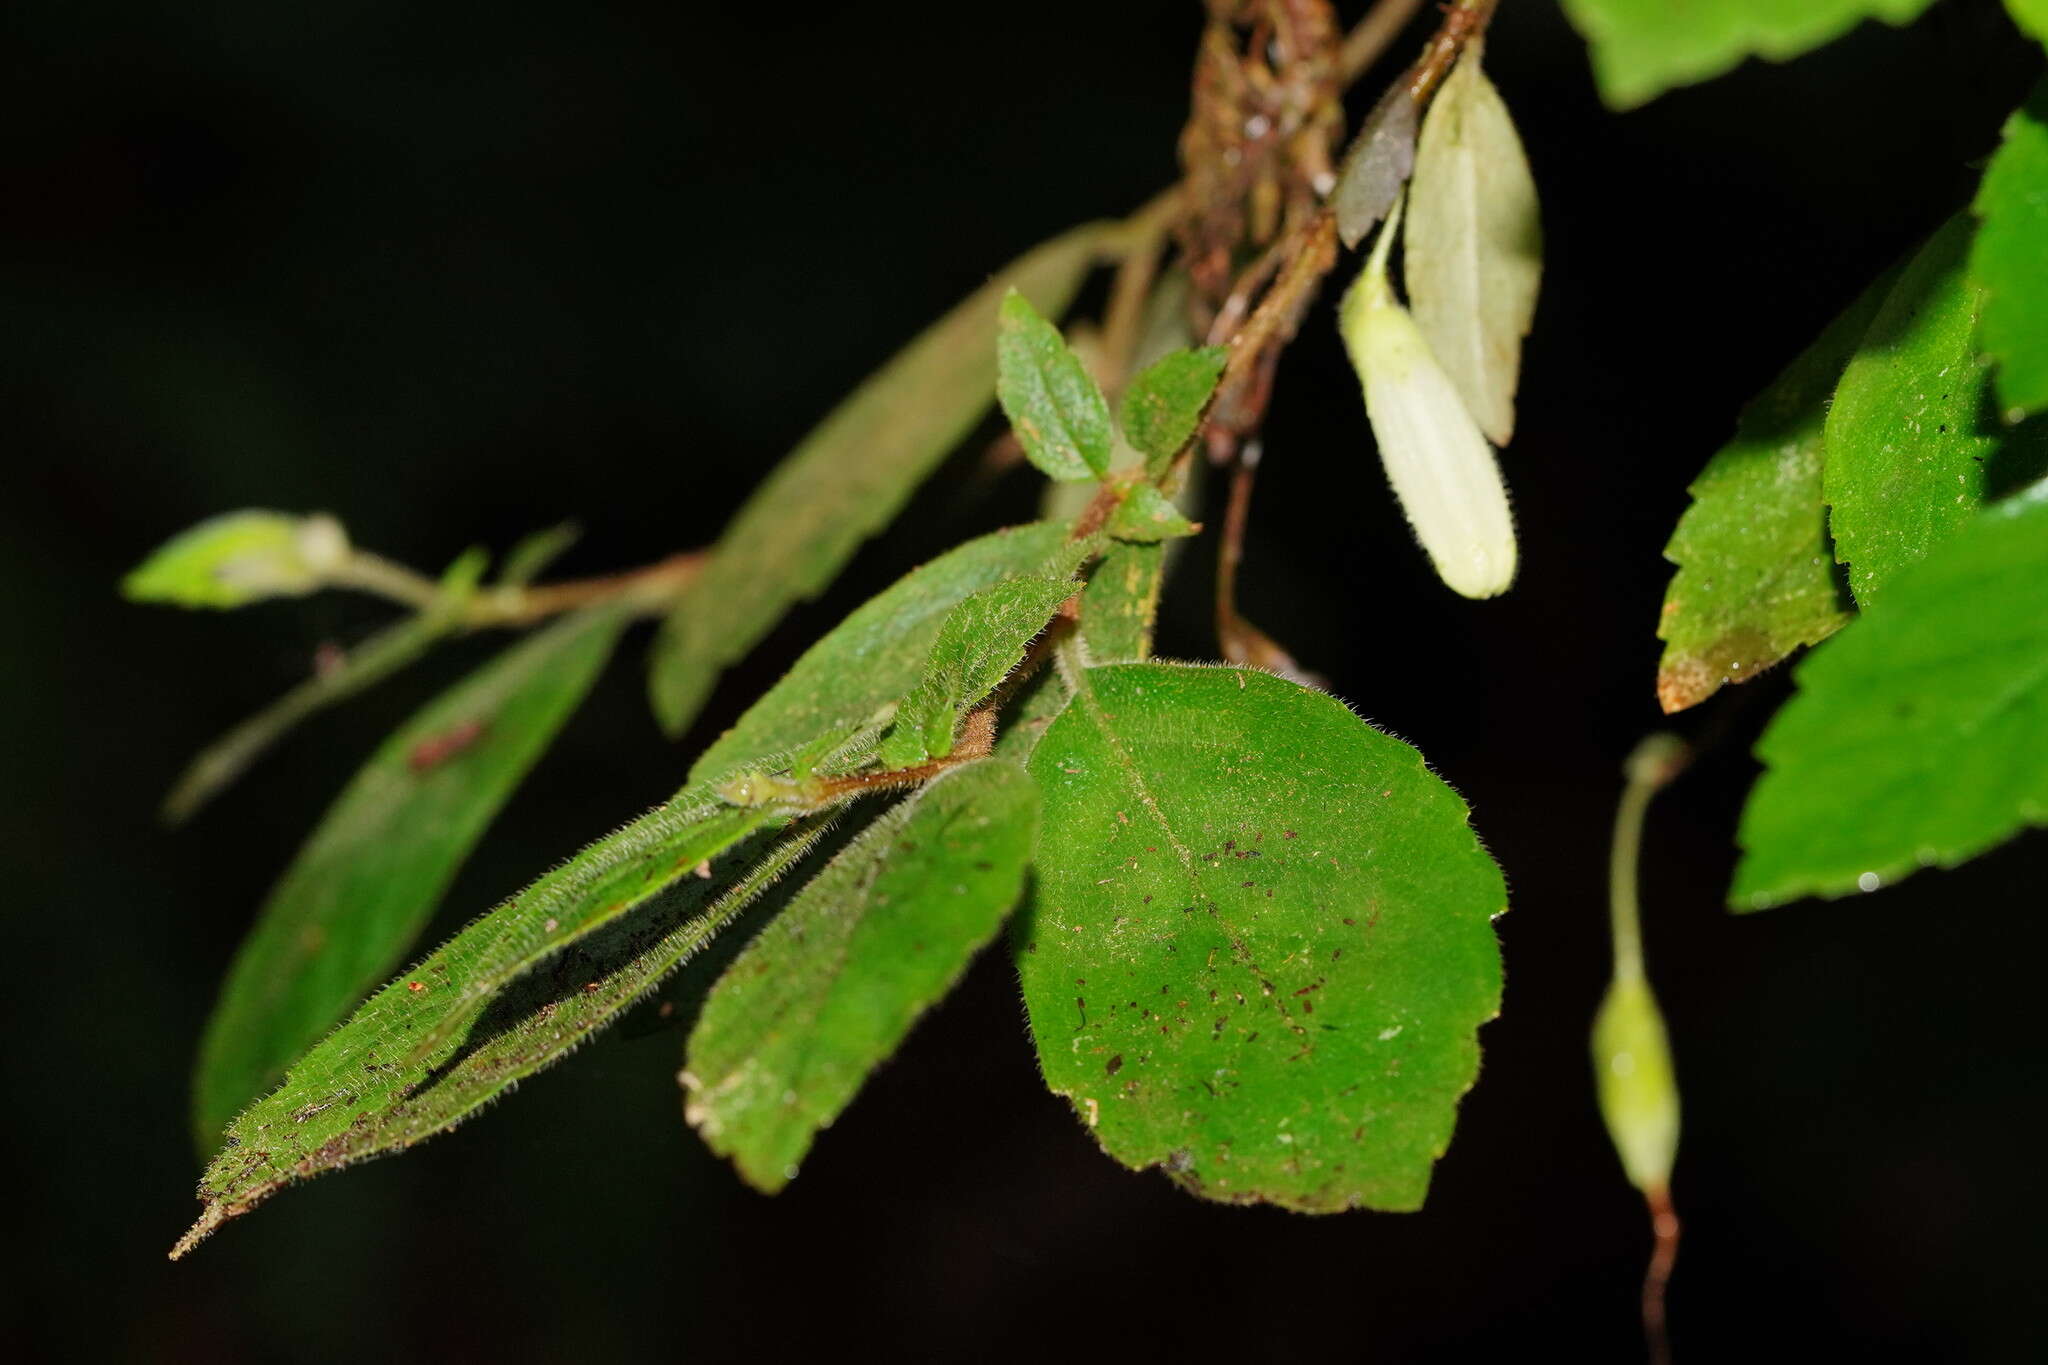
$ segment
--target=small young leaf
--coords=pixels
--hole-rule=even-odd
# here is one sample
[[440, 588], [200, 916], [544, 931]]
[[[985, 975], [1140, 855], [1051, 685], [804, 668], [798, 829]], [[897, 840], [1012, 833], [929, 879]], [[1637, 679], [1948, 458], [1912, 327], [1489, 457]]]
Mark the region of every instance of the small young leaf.
[[1835, 896], [1885, 885], [1923, 866], [1951, 867], [2000, 843], [2025, 826], [2048, 823], [2048, 482], [1979, 513], [1952, 538], [1895, 577], [1875, 604], [1797, 668], [1798, 692], [1773, 721], [1756, 750], [1767, 766], [1744, 811], [1739, 839], [1745, 851], [1730, 897], [1736, 909], [1766, 908], [1807, 895]]
[[1355, 248], [1388, 213], [1413, 170], [1416, 152], [1418, 109], [1405, 80], [1391, 86], [1369, 114], [1345, 156], [1331, 201], [1341, 239], [1347, 247]]
[[1823, 432], [1829, 402], [1847, 362], [1897, 278], [1896, 269], [1881, 277], [1766, 389], [1743, 410], [1734, 439], [1716, 453], [1689, 489], [1693, 499], [1663, 553], [1678, 569], [1668, 586], [1657, 632], [1666, 643], [1657, 679], [1657, 696], [1667, 714], [1695, 705], [1727, 683], [1743, 681], [1772, 666], [1802, 645], [1818, 643], [1850, 618], [1837, 582], [1823, 499]]
[[558, 557], [572, 547], [582, 534], [582, 528], [574, 522], [565, 522], [530, 534], [518, 541], [504, 558], [497, 580], [498, 587], [523, 587], [541, 574]]
[[1198, 528], [1183, 515], [1178, 506], [1155, 486], [1149, 483], [1139, 483], [1132, 486], [1111, 517], [1105, 530], [1114, 539], [1144, 543], [1151, 543], [1194, 534]]
[[1521, 346], [1533, 320], [1541, 272], [1541, 222], [1533, 177], [1505, 103], [1480, 68], [1481, 44], [1470, 43], [1431, 105], [1421, 131], [1410, 197], [1405, 245], [1405, 277], [1413, 319], [1487, 438], [1505, 446], [1512, 435]]
[[1564, 0], [1565, 11], [1591, 45], [1594, 73], [1607, 104], [1621, 110], [1639, 105], [1668, 89], [1709, 79], [1733, 68], [1747, 55], [1783, 62], [1840, 37], [1867, 18], [1902, 26], [1928, 7], [1930, 0], [1657, 0]]
[[[2048, 272], [2043, 267], [2048, 258], [2048, 82], [2036, 87], [2026, 104], [2007, 121], [2001, 146], [1988, 168], [1973, 207], [1981, 221], [1970, 256], [1970, 276], [1984, 294], [1979, 340], [1998, 366], [1995, 385], [2008, 422], [2048, 407]], [[2048, 23], [2048, 0], [2042, 0], [2042, 19]]]
[[1073, 701], [1039, 740], [1028, 764], [1043, 801], [1031, 911], [1020, 920], [1017, 959], [1043, 1072], [1113, 1157], [1133, 1167], [1159, 1166], [1199, 1195], [1228, 1202], [1266, 1201], [1302, 1211], [1417, 1208], [1478, 1066], [1477, 1027], [1498, 1012], [1502, 972], [1491, 920], [1506, 908], [1504, 881], [1468, 826], [1466, 805], [1403, 743], [1372, 728], [1329, 696], [1244, 668], [1124, 663], [1080, 672]]
[[245, 1214], [285, 1186], [377, 1156], [400, 1151], [459, 1124], [529, 1076], [560, 1060], [644, 996], [759, 896], [814, 845], [823, 829], [811, 828], [773, 844], [757, 835], [733, 855], [744, 872], [728, 883], [689, 877], [667, 887], [630, 921], [615, 922], [564, 951], [549, 970], [532, 973], [492, 1002], [470, 1004], [444, 1042], [424, 1057], [409, 1058], [407, 1024], [387, 1017], [381, 1029], [362, 1025], [393, 994], [413, 1003], [427, 1001], [440, 964], [490, 922], [475, 925], [414, 974], [395, 982], [294, 1067], [284, 1087], [251, 1107], [231, 1127], [228, 1146], [212, 1161], [201, 1181], [202, 1217], [170, 1253], [174, 1259], [188, 1252], [224, 1221]]
[[1826, 420], [1824, 489], [1837, 560], [1846, 564], [1857, 601], [1867, 607], [1891, 576], [1951, 535], [1985, 499], [2039, 474], [2048, 449], [2048, 422], [2007, 430], [1998, 418], [1990, 390], [1991, 367], [1979, 354], [1976, 325], [1982, 294], [1964, 273], [1972, 225], [1960, 214], [1938, 231], [1904, 268], [1843, 373]]
[[822, 592], [860, 543], [889, 522], [928, 472], [983, 418], [994, 392], [999, 303], [1013, 287], [1049, 315], [1061, 314], [1095, 260], [1110, 225], [1090, 223], [1043, 244], [1014, 262], [904, 348], [820, 423], [756, 490], [733, 518], [708, 562], [664, 623], [650, 655], [650, 696], [656, 714], [668, 734], [679, 734], [696, 714], [721, 671], [756, 645], [790, 605]]
[[1123, 433], [1132, 446], [1146, 457], [1148, 473], [1156, 477], [1194, 433], [1202, 413], [1220, 379], [1229, 353], [1226, 347], [1214, 346], [1172, 351], [1134, 376], [1120, 403], [1119, 416]]
[[867, 1076], [899, 1046], [919, 1017], [954, 985], [974, 955], [993, 937], [1022, 890], [1035, 827], [1036, 789], [1020, 767], [990, 759], [950, 770], [877, 820], [811, 881], [791, 906], [765, 928], [712, 989], [690, 1040], [682, 1080], [689, 1092], [686, 1114], [713, 1150], [730, 1157], [751, 1185], [772, 1194], [794, 1177], [816, 1134], [842, 1114]]
[[345, 788], [276, 885], [238, 952], [203, 1040], [195, 1088], [195, 1123], [207, 1143], [236, 1111], [274, 1082], [287, 1062], [325, 1035], [357, 1000], [400, 961], [482, 833], [594, 682], [627, 619], [612, 608], [592, 608], [533, 635], [428, 704], [387, 740]]
[[347, 651], [338, 664], [320, 671], [216, 740], [190, 762], [164, 801], [163, 816], [168, 823], [182, 823], [243, 773], [262, 753], [305, 719], [388, 678], [423, 655], [434, 643], [456, 628], [488, 563], [483, 551], [472, 551], [460, 556], [441, 579], [439, 601], [432, 607], [383, 630]]
[[1059, 332], [1022, 294], [1013, 291], [1002, 301], [997, 346], [997, 397], [1027, 457], [1050, 477], [1060, 480], [1095, 479], [1107, 474], [1113, 449], [1113, 434], [1106, 399], [1078, 355], [1071, 350]]
[[791, 749], [812, 737], [864, 722], [911, 691], [922, 678], [926, 661], [948, 612], [972, 594], [1011, 578], [1040, 573], [1068, 554], [1068, 525], [1042, 522], [985, 535], [958, 547], [909, 574], [857, 610], [798, 659], [797, 664], [698, 759], [691, 769], [691, 781], [702, 781], [754, 763], [767, 755]]
[[878, 753], [883, 768], [907, 768], [951, 753], [960, 723], [1016, 666], [1062, 604], [1080, 592], [1083, 585], [1071, 577], [1035, 576], [1007, 580], [966, 598], [947, 615], [926, 661], [923, 677], [902, 701]]
[[297, 516], [260, 509], [221, 514], [195, 525], [164, 544], [123, 580], [123, 592], [131, 600], [162, 603], [189, 608], [234, 608], [271, 597], [308, 595], [322, 587], [349, 556], [350, 546], [342, 525], [329, 515]]

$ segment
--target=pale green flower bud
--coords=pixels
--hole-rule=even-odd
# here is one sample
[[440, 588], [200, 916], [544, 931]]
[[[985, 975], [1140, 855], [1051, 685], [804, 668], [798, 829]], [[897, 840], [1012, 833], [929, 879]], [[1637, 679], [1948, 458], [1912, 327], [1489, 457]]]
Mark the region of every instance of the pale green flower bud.
[[1669, 1186], [1679, 1136], [1680, 1106], [1665, 1025], [1647, 981], [1639, 975], [1618, 975], [1610, 986], [1594, 1023], [1592, 1046], [1600, 1111], [1630, 1183], [1647, 1194], [1661, 1192]]
[[1391, 286], [1387, 269], [1389, 249], [1401, 219], [1398, 201], [1366, 266], [1340, 305], [1340, 330], [1363, 386], [1369, 418], [1387, 475], [1417, 537], [1445, 583], [1463, 596], [1480, 599], [1504, 593], [1515, 575], [1517, 550], [1506, 491], [1492, 450], [1457, 391]]

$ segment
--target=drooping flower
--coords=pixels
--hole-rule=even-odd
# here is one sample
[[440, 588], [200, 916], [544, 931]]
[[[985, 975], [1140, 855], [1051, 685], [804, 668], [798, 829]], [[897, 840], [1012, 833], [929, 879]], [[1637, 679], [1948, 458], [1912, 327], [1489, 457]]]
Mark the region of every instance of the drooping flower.
[[1394, 290], [1388, 275], [1388, 254], [1401, 220], [1403, 206], [1397, 201], [1362, 272], [1340, 307], [1340, 331], [1363, 386], [1368, 413], [1387, 476], [1419, 540], [1446, 585], [1471, 599], [1495, 596], [1509, 588], [1517, 568], [1517, 549], [1507, 495], [1492, 448]]

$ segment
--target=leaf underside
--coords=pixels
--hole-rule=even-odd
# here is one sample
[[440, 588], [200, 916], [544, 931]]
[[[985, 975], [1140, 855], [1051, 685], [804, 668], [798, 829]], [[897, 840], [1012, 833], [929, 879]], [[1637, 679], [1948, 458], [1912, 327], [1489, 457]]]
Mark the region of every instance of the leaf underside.
[[1043, 803], [1032, 908], [1019, 922], [1017, 957], [1040, 1061], [1050, 1088], [1068, 1097], [1105, 1150], [1130, 1167], [1160, 1166], [1191, 1191], [1222, 1202], [1269, 1202], [1304, 1211], [1418, 1208], [1478, 1064], [1477, 1027], [1497, 1012], [1502, 975], [1491, 919], [1506, 907], [1502, 876], [1471, 833], [1464, 804], [1407, 745], [1368, 726], [1329, 696], [1244, 668], [1125, 663], [1086, 670], [1073, 701], [1043, 734], [1029, 760]]

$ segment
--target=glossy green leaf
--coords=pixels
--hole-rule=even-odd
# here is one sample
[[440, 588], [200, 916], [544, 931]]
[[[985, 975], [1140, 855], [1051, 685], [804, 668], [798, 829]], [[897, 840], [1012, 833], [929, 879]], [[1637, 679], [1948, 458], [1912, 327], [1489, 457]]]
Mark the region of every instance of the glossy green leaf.
[[814, 736], [863, 722], [911, 691], [922, 677], [926, 660], [949, 612], [968, 596], [1007, 579], [1045, 572], [1069, 554], [1067, 525], [1040, 522], [979, 537], [918, 568], [855, 611], [800, 658], [794, 667], [701, 756], [691, 769], [692, 781], [704, 780], [791, 748]]
[[460, 971], [464, 955], [494, 928], [490, 919], [480, 921], [412, 973], [396, 981], [292, 1068], [287, 1084], [240, 1115], [201, 1181], [202, 1217], [170, 1253], [181, 1257], [225, 1220], [245, 1214], [285, 1186], [380, 1155], [398, 1152], [461, 1123], [528, 1076], [551, 1065], [619, 1017], [750, 904], [809, 850], [821, 831], [814, 826], [776, 844], [759, 834], [732, 855], [736, 875], [714, 881], [690, 877], [669, 884], [636, 915], [582, 939], [492, 1001], [469, 1003], [441, 1043], [423, 1057], [409, 1055], [421, 1027], [442, 1017], [447, 996], [434, 988]]
[[1893, 579], [1880, 600], [1797, 668], [1798, 694], [1780, 710], [1756, 750], [1767, 766], [1745, 809], [1739, 838], [1744, 850], [1730, 899], [1738, 909], [1759, 909], [1807, 895], [1833, 896], [1884, 886], [1920, 867], [1955, 865], [2000, 843], [2025, 826], [2048, 822], [2048, 483], [1980, 512], [1959, 534]]
[[275, 1081], [287, 1062], [325, 1035], [356, 1001], [402, 959], [478, 839], [594, 682], [627, 619], [612, 608], [593, 608], [532, 635], [425, 706], [381, 746], [340, 795], [272, 891], [236, 957], [202, 1043], [195, 1089], [195, 1121], [204, 1141], [210, 1141], [231, 1115]]
[[254, 715], [240, 723], [199, 753], [182, 773], [163, 803], [163, 817], [172, 824], [184, 821], [242, 774], [261, 754], [304, 720], [375, 685], [416, 660], [459, 625], [488, 561], [482, 551], [471, 551], [458, 558], [441, 580], [439, 601], [432, 607], [374, 634]]
[[[1985, 294], [1978, 340], [1997, 365], [1996, 388], [2005, 417], [2011, 422], [2048, 407], [2048, 245], [2048, 84], [2043, 84], [2007, 122], [2001, 146], [1987, 170], [1973, 207], [1981, 222], [1971, 250], [1970, 276]], [[2042, 18], [2048, 21], [2048, 3], [2043, 3]]]
[[1541, 221], [1533, 176], [1505, 103], [1480, 66], [1481, 46], [1471, 43], [1437, 94], [1422, 125], [1407, 212], [1404, 276], [1414, 321], [1484, 434], [1496, 445], [1506, 445], [1512, 434], [1522, 341], [1533, 322], [1541, 273]]
[[1061, 481], [1100, 478], [1108, 472], [1115, 439], [1106, 398], [1081, 359], [1069, 346], [1059, 332], [1021, 293], [1012, 292], [1002, 301], [997, 346], [997, 396], [1027, 457], [1048, 476]]
[[1466, 806], [1407, 745], [1363, 723], [1334, 698], [1246, 668], [1129, 664], [1087, 669], [1073, 701], [1039, 740], [1028, 765], [1043, 798], [1032, 911], [1020, 921], [1018, 961], [1041, 1064], [1051, 1089], [1068, 1097], [1105, 1151], [1132, 1167], [1160, 1166], [1196, 1194], [1231, 1202], [1269, 1202], [1304, 1211], [1417, 1208], [1478, 1066], [1477, 1027], [1498, 1012], [1502, 972], [1491, 920], [1506, 908], [1504, 881], [1468, 826]]
[[950, 990], [975, 954], [994, 936], [1022, 890], [1035, 828], [1037, 791], [1021, 767], [990, 759], [950, 770], [877, 820], [809, 883], [791, 906], [765, 928], [712, 989], [689, 1043], [683, 1081], [689, 1092], [686, 1114], [713, 1150], [730, 1157], [749, 1183], [770, 1194], [794, 1178], [816, 1135], [843, 1112], [869, 1074], [899, 1046], [919, 1017]]
[[1976, 326], [1982, 295], [1965, 277], [1971, 223], [1960, 215], [1947, 224], [1906, 264], [1842, 375], [1826, 420], [1824, 488], [1837, 560], [1846, 564], [1856, 600], [1867, 607], [1891, 577], [1952, 534], [1987, 497], [2026, 482], [2048, 454], [2048, 423], [2008, 430], [1999, 419], [1990, 392], [1990, 366], [1979, 354]]
[[1564, 0], [1565, 11], [1590, 44], [1595, 77], [1607, 104], [1621, 109], [1640, 105], [1663, 91], [1723, 74], [1751, 55], [1782, 62], [1839, 38], [1868, 18], [1901, 25], [1918, 16], [1933, 0]]
[[1194, 534], [1198, 528], [1186, 518], [1174, 502], [1151, 483], [1138, 483], [1131, 487], [1110, 518], [1106, 530], [1111, 537], [1120, 540], [1150, 543]]
[[349, 541], [340, 523], [328, 515], [300, 516], [261, 510], [247, 510], [211, 517], [169, 540], [123, 580], [123, 592], [130, 600], [165, 603], [179, 607], [229, 609], [277, 596], [303, 596], [321, 588], [350, 555]]
[[581, 538], [582, 528], [574, 522], [564, 522], [533, 533], [519, 540], [505, 556], [497, 580], [498, 587], [521, 587], [530, 583]]
[[1109, 227], [1095, 223], [1074, 229], [1018, 259], [921, 335], [835, 409], [761, 485], [731, 521], [708, 563], [665, 621], [651, 654], [650, 699], [665, 730], [678, 734], [696, 714], [723, 669], [752, 649], [790, 605], [820, 593], [860, 544], [892, 519], [918, 484], [985, 415], [994, 393], [998, 304], [1012, 287], [1052, 316], [1062, 313], [1096, 258]]
[[946, 617], [926, 661], [922, 678], [901, 702], [891, 729], [878, 750], [883, 768], [908, 768], [951, 753], [961, 721], [1003, 681], [1061, 606], [1080, 592], [1083, 585], [1070, 576], [1037, 575], [1006, 580], [961, 601]]
[[1146, 458], [1148, 471], [1156, 478], [1195, 431], [1220, 378], [1228, 357], [1228, 349], [1220, 346], [1174, 350], [1139, 372], [1131, 381], [1122, 398], [1119, 409], [1120, 424], [1127, 441]]
[[1666, 591], [1657, 633], [1666, 643], [1657, 679], [1657, 695], [1667, 714], [1699, 703], [1726, 683], [1744, 681], [1780, 661], [1801, 646], [1819, 642], [1846, 623], [1853, 609], [1837, 579], [1823, 498], [1824, 427], [1829, 403], [1845, 366], [1897, 277], [1896, 270], [1880, 278], [1742, 412], [1734, 438], [1715, 455], [1689, 488], [1692, 499], [1663, 554], [1678, 567]]

